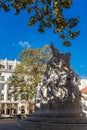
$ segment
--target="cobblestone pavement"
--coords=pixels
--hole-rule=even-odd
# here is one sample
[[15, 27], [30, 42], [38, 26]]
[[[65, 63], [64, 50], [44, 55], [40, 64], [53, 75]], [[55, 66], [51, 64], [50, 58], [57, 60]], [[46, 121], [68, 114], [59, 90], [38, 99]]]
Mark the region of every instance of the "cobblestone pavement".
[[0, 130], [25, 130], [21, 128], [18, 126], [18, 121], [16, 120], [0, 120]]

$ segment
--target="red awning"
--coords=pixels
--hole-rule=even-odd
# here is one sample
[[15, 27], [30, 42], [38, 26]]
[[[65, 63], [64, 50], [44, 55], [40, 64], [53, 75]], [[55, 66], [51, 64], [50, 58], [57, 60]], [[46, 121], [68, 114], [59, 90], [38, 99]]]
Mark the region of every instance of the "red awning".
[[81, 90], [79, 90], [83, 93], [87, 93], [87, 86]]

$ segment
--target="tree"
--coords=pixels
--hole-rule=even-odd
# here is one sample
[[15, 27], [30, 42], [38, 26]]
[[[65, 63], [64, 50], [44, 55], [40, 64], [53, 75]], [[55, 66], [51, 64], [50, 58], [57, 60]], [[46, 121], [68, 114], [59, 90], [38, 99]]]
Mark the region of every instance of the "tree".
[[70, 8], [73, 2], [71, 1], [73, 0], [0, 0], [0, 8], [3, 8], [7, 13], [13, 6], [14, 10], [15, 8], [16, 14], [19, 14], [21, 10], [27, 10], [27, 11], [29, 15], [29, 21], [28, 25], [30, 26], [34, 26], [37, 22], [38, 24], [38, 31], [42, 33], [45, 32], [46, 28], [52, 28], [54, 32], [54, 33], [58, 33], [60, 38], [63, 39], [64, 42], [63, 43], [64, 46], [71, 46], [70, 39], [74, 39], [75, 37], [79, 35], [80, 31], [75, 31], [71, 30], [79, 23], [79, 17], [71, 18], [66, 18], [64, 13], [63, 13], [65, 10]]
[[34, 99], [35, 95], [35, 91], [37, 86], [39, 82], [41, 82], [42, 79], [45, 71], [46, 65], [46, 63], [49, 59], [51, 55], [51, 51], [49, 47], [48, 46], [44, 46], [41, 50], [40, 48], [32, 49], [32, 48], [24, 50], [20, 53], [19, 58], [21, 62], [17, 66], [15, 69], [15, 71], [12, 78], [12, 82], [11, 83], [14, 87], [13, 93], [16, 100], [17, 100], [19, 96], [20, 97], [22, 101], [24, 99], [26, 100], [30, 103], [31, 100]]

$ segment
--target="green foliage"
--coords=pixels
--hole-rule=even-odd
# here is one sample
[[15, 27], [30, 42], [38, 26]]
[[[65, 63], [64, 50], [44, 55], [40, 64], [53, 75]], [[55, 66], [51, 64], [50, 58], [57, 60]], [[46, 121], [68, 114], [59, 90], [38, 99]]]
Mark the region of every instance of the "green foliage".
[[[66, 46], [71, 46], [70, 39], [73, 39], [79, 35], [78, 31], [76, 31], [72, 32], [72, 29], [78, 25], [79, 21], [79, 17], [71, 18], [66, 18], [63, 12], [67, 9], [69, 9], [70, 8], [72, 4], [72, 0], [0, 0], [0, 8], [3, 8], [6, 12], [10, 10], [11, 6], [12, 7], [15, 9], [16, 13], [16, 15], [20, 13], [21, 10], [27, 10], [27, 11], [29, 15], [29, 20], [28, 25], [30, 26], [34, 26], [37, 22], [38, 24], [38, 30], [40, 33], [44, 33], [47, 27], [48, 28], [52, 28], [55, 34], [59, 34], [60, 38], [64, 41], [63, 45]], [[64, 35], [62, 38], [61, 35]], [[68, 43], [70, 44], [65, 44]]]
[[21, 62], [17, 66], [14, 73], [12, 79], [12, 83], [10, 83], [14, 85], [14, 89], [13, 94], [14, 92], [16, 100], [19, 98], [17, 97], [21, 97], [21, 99], [24, 99], [29, 101], [30, 100], [34, 98], [35, 91], [37, 86], [39, 82], [41, 82], [42, 79], [45, 71], [46, 66], [46, 62], [47, 62], [51, 55], [51, 51], [49, 47], [47, 46], [46, 46], [41, 49], [40, 48], [32, 49], [32, 48], [24, 50], [20, 53], [19, 58]]

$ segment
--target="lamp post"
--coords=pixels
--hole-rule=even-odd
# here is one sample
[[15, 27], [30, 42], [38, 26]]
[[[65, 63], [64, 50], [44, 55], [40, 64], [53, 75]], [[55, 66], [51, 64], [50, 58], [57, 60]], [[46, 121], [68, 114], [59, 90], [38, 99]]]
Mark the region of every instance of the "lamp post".
[[9, 93], [9, 97], [10, 103], [10, 118], [12, 113], [11, 112], [12, 107], [11, 104], [11, 95], [12, 91], [10, 89]]
[[10, 118], [11, 116], [11, 92], [10, 94]]
[[0, 103], [0, 118], [1, 116], [1, 101]]

